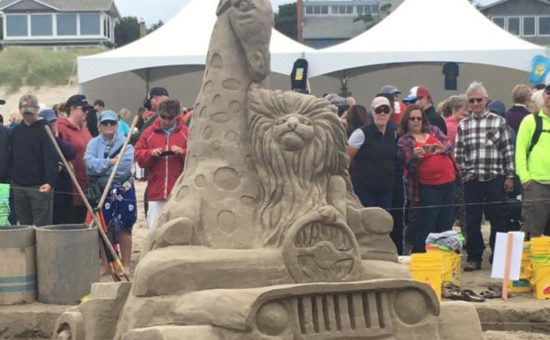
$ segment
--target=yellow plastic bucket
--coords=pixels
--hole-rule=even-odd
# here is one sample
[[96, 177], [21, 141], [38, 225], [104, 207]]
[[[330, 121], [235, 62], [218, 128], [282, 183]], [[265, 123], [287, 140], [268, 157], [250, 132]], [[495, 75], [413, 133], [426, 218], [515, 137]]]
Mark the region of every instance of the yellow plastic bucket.
[[520, 275], [519, 280], [509, 281], [509, 291], [512, 293], [522, 293], [531, 292], [532, 290], [530, 283], [532, 276], [531, 254], [530, 249], [530, 243], [525, 241], [524, 245], [521, 264]]
[[443, 250], [438, 248], [432, 247], [427, 247], [427, 253], [434, 254], [441, 254], [443, 259], [442, 262], [442, 278], [443, 282], [450, 282], [458, 286], [462, 285], [461, 284], [461, 254], [451, 250]]
[[411, 262], [410, 266], [413, 279], [419, 281], [429, 284], [435, 292], [437, 297], [441, 299], [442, 274], [443, 268], [443, 255], [436, 252], [434, 253], [413, 253], [411, 256]]
[[544, 236], [540, 237], [535, 237], [531, 238], [530, 243], [530, 250], [532, 255], [545, 255], [550, 254], [550, 237]]
[[533, 276], [532, 281], [534, 289], [534, 296], [538, 299], [550, 299], [550, 261], [545, 263], [541, 263], [533, 262]]

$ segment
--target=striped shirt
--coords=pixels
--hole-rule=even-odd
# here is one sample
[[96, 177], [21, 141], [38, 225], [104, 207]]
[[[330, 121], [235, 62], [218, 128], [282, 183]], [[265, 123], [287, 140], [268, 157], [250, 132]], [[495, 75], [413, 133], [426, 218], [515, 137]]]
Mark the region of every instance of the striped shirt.
[[505, 119], [493, 113], [486, 112], [479, 117], [473, 114], [460, 122], [457, 131], [455, 146], [455, 156], [456, 162], [462, 174], [466, 180], [488, 181], [493, 179], [500, 175], [504, 175], [510, 178], [514, 176], [514, 149], [512, 137], [509, 132], [506, 124]]

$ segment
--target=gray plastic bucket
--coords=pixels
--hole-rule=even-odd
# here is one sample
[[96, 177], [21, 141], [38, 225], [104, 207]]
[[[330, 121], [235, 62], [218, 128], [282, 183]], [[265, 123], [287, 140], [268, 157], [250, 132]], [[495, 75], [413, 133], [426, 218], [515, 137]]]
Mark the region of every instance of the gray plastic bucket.
[[38, 300], [43, 303], [54, 304], [77, 304], [83, 296], [89, 294], [92, 283], [99, 281], [99, 247], [98, 232], [96, 228], [87, 229], [87, 225], [57, 225], [40, 227], [36, 229], [37, 264], [38, 282]]
[[8, 226], [6, 227], [0, 227], [0, 305], [7, 305], [25, 303], [30, 303], [36, 301], [36, 295], [37, 285], [36, 281], [35, 246], [35, 231], [33, 226]]

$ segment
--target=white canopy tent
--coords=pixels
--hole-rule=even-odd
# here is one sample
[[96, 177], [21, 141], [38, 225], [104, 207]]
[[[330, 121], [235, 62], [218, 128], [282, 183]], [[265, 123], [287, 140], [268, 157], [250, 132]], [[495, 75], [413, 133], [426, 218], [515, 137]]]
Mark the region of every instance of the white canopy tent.
[[[202, 78], [210, 38], [216, 19], [216, 10], [219, 0], [191, 0], [182, 10], [158, 30], [130, 44], [104, 53], [77, 58], [78, 76], [82, 92], [91, 100], [102, 98], [110, 108], [118, 109], [124, 106], [134, 110], [141, 105], [148, 89], [153, 86], [165, 86], [173, 97], [180, 99], [184, 105], [191, 106], [198, 92]], [[273, 73], [284, 75], [279, 77], [290, 84], [290, 74], [295, 60], [314, 50], [291, 39], [273, 29], [270, 45], [271, 57], [271, 68]]]
[[308, 56], [310, 64], [310, 77], [343, 70], [393, 63], [444, 62], [471, 63], [498, 66], [524, 71], [530, 71], [533, 56], [547, 53], [545, 48], [528, 42], [511, 34], [494, 24], [466, 0], [405, 0], [396, 10], [374, 27], [354, 38], [340, 44], [317, 51]]
[[[438, 99], [452, 94], [441, 87], [441, 63], [452, 62], [461, 64], [460, 81], [482, 80], [493, 89], [492, 93], [505, 101], [513, 84], [526, 81], [533, 56], [548, 53], [544, 47], [532, 44], [508, 33], [489, 20], [466, 0], [405, 0], [394, 12], [368, 31], [344, 43], [321, 50], [315, 50], [293, 41], [274, 29], [270, 46], [272, 69], [271, 83], [273, 88], [289, 89], [292, 65], [297, 58], [304, 57], [309, 61], [309, 75], [314, 93], [337, 92], [341, 86], [339, 77], [345, 77], [354, 94], [365, 102], [384, 84], [391, 83], [404, 90], [419, 83], [427, 84]], [[218, 0], [192, 0], [175, 17], [155, 32], [129, 45], [107, 52], [78, 59], [78, 74], [82, 92], [91, 100], [102, 98], [110, 108], [118, 109], [124, 106], [134, 111], [141, 104], [150, 86], [165, 86], [173, 97], [180, 99], [186, 107], [193, 105], [200, 86], [211, 32], [216, 19], [215, 13]], [[480, 73], [490, 69], [487, 76]]]

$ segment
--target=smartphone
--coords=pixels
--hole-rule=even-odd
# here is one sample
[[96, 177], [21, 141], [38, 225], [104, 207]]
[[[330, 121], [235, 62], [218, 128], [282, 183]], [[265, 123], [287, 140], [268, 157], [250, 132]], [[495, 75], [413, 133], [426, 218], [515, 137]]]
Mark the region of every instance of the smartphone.
[[165, 150], [167, 151], [163, 151], [160, 155], [162, 157], [170, 156], [175, 154], [175, 152], [171, 150]]
[[425, 152], [428, 153], [432, 153], [436, 151], [436, 145], [432, 144], [425, 144], [422, 146]]

